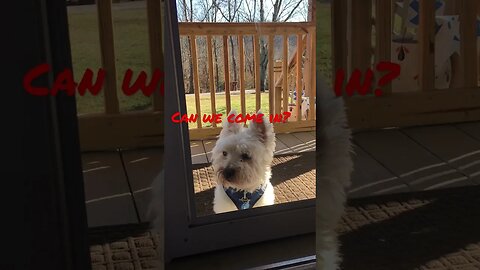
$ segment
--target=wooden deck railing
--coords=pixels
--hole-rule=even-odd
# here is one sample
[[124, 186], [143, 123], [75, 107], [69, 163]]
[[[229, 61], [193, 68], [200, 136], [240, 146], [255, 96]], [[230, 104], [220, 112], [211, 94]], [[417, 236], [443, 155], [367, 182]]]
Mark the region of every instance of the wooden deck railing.
[[[216, 90], [218, 86], [215, 83], [214, 64], [214, 59], [212, 51], [212, 39], [219, 36], [223, 43], [224, 77], [225, 106], [227, 115], [232, 108], [231, 99], [232, 84], [230, 76], [232, 72], [229, 62], [229, 57], [232, 53], [227, 43], [229, 38], [232, 37], [237, 40], [239, 60], [237, 71], [239, 75], [240, 109], [241, 114], [252, 113], [247, 111], [245, 72], [245, 37], [251, 37], [253, 51], [254, 66], [255, 110], [261, 109], [268, 114], [279, 114], [289, 110], [289, 98], [294, 90], [289, 83], [290, 78], [295, 80], [296, 101], [293, 115], [297, 116], [295, 120], [290, 119], [285, 123], [274, 123], [276, 132], [289, 132], [314, 129], [315, 125], [315, 48], [315, 32], [316, 28], [314, 23], [304, 23], [179, 23], [180, 37], [187, 37], [190, 42], [193, 77], [193, 86], [195, 98], [195, 111], [190, 113], [199, 115], [195, 128], [190, 128], [190, 137], [203, 139], [217, 135], [220, 130], [213, 122], [211, 127], [205, 127], [201, 120], [203, 114], [217, 113]], [[200, 94], [198, 48], [197, 41], [199, 37], [206, 37], [208, 69], [208, 88], [205, 92], [210, 92], [210, 111], [201, 111]], [[267, 63], [268, 98], [269, 110], [261, 107], [262, 101], [260, 75], [260, 40], [263, 36], [268, 48]], [[280, 67], [275, 71], [274, 51], [269, 48], [273, 47], [275, 36], [281, 36], [283, 40], [283, 49]], [[302, 88], [310, 101], [308, 119], [302, 119], [300, 107], [302, 100]], [[296, 36], [297, 45], [293, 57], [288, 58], [290, 36]]]
[[[107, 72], [103, 91], [104, 95], [104, 112], [99, 114], [79, 115], [79, 127], [81, 147], [84, 151], [148, 146], [163, 145], [163, 121], [163, 98], [157, 88], [152, 97], [152, 109], [148, 110], [131, 112], [120, 112], [117, 94], [120, 88], [117, 84], [117, 76], [112, 13], [112, 0], [96, 0], [98, 17], [102, 68]], [[164, 0], [146, 0], [150, 53], [150, 62], [152, 71], [156, 69], [163, 71], [163, 51], [161, 10], [164, 4]]]
[[[350, 125], [357, 130], [391, 127], [410, 126], [480, 120], [480, 90], [478, 86], [478, 64], [476, 22], [480, 3], [476, 1], [462, 0], [446, 0], [446, 15], [459, 15], [460, 25], [460, 58], [458, 66], [452, 66], [455, 71], [460, 73], [460, 79], [448, 89], [435, 89], [435, 49], [446, 44], [435, 44], [435, 0], [419, 0], [419, 24], [417, 34], [419, 55], [418, 59], [419, 73], [419, 91], [395, 92], [388, 86], [382, 88], [384, 94], [379, 97], [372, 95], [362, 96], [356, 95], [349, 97], [345, 95]], [[368, 67], [375, 70], [373, 65], [381, 61], [388, 61], [397, 62], [391, 56], [393, 25], [393, 10], [394, 0], [377, 0], [373, 2], [361, 1], [334, 0], [331, 5], [332, 11], [332, 50], [334, 55], [333, 68], [333, 79], [337, 70], [344, 69], [349, 74], [357, 68], [365, 72]], [[375, 42], [372, 46], [372, 30], [375, 26]]]

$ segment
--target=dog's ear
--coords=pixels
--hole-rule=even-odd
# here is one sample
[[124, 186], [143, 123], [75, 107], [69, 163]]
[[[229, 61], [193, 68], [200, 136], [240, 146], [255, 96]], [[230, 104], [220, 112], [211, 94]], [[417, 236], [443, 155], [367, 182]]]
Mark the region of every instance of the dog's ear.
[[[220, 134], [220, 137], [237, 133], [240, 131], [242, 125], [240, 124], [242, 123], [235, 123], [234, 121], [237, 114], [235, 110], [231, 110], [226, 119], [223, 121], [222, 130]], [[230, 121], [227, 119], [231, 119]]]
[[255, 119], [250, 121], [249, 130], [253, 135], [258, 137], [261, 141], [265, 143], [269, 143], [272, 139], [272, 137], [274, 137], [273, 129], [273, 125], [266, 119], [263, 113], [259, 110], [256, 115]]

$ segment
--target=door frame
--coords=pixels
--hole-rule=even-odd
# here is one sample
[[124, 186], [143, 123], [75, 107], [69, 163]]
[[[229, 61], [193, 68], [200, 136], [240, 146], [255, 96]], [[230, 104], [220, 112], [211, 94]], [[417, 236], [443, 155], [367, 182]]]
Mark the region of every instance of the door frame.
[[11, 215], [4, 213], [7, 218], [7, 244], [14, 253], [7, 256], [10, 260], [1, 263], [2, 268], [15, 269], [57, 269], [78, 270], [91, 269], [88, 239], [88, 230], [79, 142], [77, 116], [75, 98], [61, 91], [57, 96], [34, 96], [27, 93], [22, 84], [23, 77], [33, 68], [40, 64], [49, 63], [51, 70], [37, 79], [32, 84], [52, 89], [54, 76], [64, 70], [72, 68], [68, 29], [66, 0], [27, 0], [8, 2], [9, 24], [3, 36], [8, 37], [8, 53], [2, 64], [14, 71], [4, 78], [4, 100], [8, 100], [5, 105], [9, 110], [2, 114], [6, 119], [2, 121], [5, 126], [4, 154], [8, 159], [4, 176], [9, 181], [4, 181], [7, 198], [13, 197], [1, 205], [15, 212]]
[[185, 92], [183, 82], [183, 75], [180, 58], [180, 50], [176, 1], [166, 1], [165, 32], [165, 40], [166, 69], [165, 114], [165, 179], [165, 258], [167, 262], [175, 258], [248, 244], [315, 232], [315, 199], [297, 202], [228, 213], [203, 217], [196, 217], [193, 196], [193, 179], [188, 127], [187, 123], [173, 124], [170, 118], [175, 112], [186, 113]]

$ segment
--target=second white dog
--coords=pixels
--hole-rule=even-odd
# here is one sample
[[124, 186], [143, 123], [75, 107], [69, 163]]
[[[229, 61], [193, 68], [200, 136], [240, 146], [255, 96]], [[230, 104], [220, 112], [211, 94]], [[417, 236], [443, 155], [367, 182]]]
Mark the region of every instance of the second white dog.
[[[243, 123], [232, 123], [225, 121], [221, 132], [215, 146], [212, 151], [212, 163], [217, 184], [216, 185], [214, 199], [214, 212], [219, 213], [240, 210], [269, 205], [273, 205], [275, 198], [273, 186], [270, 182], [271, 174], [271, 165], [275, 148], [275, 136], [272, 124], [262, 116], [260, 121], [251, 121], [248, 128], [243, 127]], [[229, 116], [236, 113], [232, 111]], [[263, 114], [259, 111], [257, 115]]]

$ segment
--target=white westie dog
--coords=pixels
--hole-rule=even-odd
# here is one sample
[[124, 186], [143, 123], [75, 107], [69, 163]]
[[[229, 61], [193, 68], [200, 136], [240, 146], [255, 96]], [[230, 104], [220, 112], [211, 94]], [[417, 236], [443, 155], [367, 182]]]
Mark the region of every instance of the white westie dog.
[[317, 170], [316, 175], [317, 179], [316, 194], [317, 201], [316, 206], [317, 269], [322, 270], [338, 270], [342, 259], [339, 253], [339, 244], [336, 230], [338, 225], [345, 210], [345, 204], [347, 197], [346, 191], [350, 184], [350, 177], [353, 170], [351, 132], [348, 126], [348, 121], [345, 109], [345, 105], [342, 97], [336, 97], [333, 90], [326, 85], [325, 81], [317, 79], [317, 96], [319, 104], [317, 114], [317, 131], [316, 129], [317, 149], [316, 154]]
[[[214, 212], [218, 214], [226, 212], [240, 210], [269, 205], [273, 205], [275, 199], [273, 186], [270, 182], [271, 174], [271, 165], [275, 148], [275, 136], [272, 123], [271, 124], [260, 111], [256, 114], [259, 121], [252, 120], [248, 127], [243, 127], [243, 123], [231, 123], [228, 121], [224, 121], [223, 127], [215, 146], [212, 151], [212, 165], [215, 173], [216, 185], [214, 199]], [[229, 114], [229, 118], [235, 119], [236, 114], [234, 110]]]

